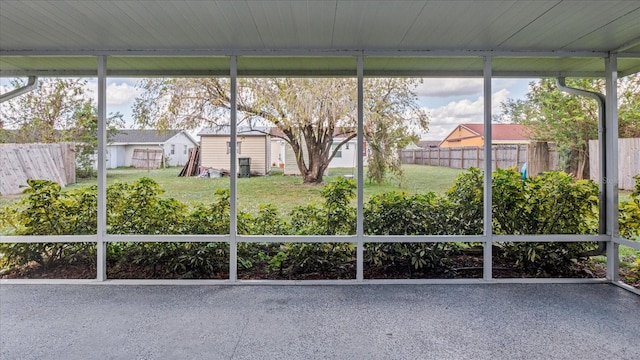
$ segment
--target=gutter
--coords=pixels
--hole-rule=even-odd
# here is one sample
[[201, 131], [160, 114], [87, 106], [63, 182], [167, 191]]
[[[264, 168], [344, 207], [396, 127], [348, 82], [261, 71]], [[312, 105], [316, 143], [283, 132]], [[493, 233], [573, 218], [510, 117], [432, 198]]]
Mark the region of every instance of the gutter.
[[[598, 130], [599, 152], [600, 181], [599, 188], [599, 234], [606, 234], [606, 216], [607, 210], [606, 205], [605, 190], [607, 176], [606, 169], [606, 129], [606, 117], [605, 113], [606, 105], [606, 96], [600, 93], [566, 86], [565, 77], [559, 77], [556, 80], [557, 88], [564, 92], [579, 96], [586, 97], [596, 100], [598, 104]], [[583, 256], [593, 256], [604, 255], [606, 252], [607, 242], [600, 241], [597, 249], [580, 254]]]
[[24, 86], [6, 93], [4, 94], [0, 94], [0, 104], [11, 99], [29, 92], [33, 90], [37, 87], [37, 76], [29, 76], [27, 84]]

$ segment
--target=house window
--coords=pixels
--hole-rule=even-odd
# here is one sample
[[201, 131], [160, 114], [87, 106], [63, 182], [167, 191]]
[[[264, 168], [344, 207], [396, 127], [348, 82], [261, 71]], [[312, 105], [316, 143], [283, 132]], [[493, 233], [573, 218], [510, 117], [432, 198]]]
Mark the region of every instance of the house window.
[[171, 146], [170, 154], [173, 155], [175, 154], [175, 146], [173, 143]]
[[[237, 142], [236, 145], [236, 151], [237, 155], [240, 155], [241, 153], [241, 142]], [[230, 146], [231, 142], [229, 141], [227, 141], [226, 154], [229, 154], [230, 152]]]
[[[334, 158], [342, 158], [342, 150], [338, 150], [335, 155]], [[337, 148], [337, 144], [333, 144], [332, 147], [332, 152]]]
[[187, 145], [184, 145], [183, 154], [186, 155], [187, 153], [187, 149], [188, 151]]

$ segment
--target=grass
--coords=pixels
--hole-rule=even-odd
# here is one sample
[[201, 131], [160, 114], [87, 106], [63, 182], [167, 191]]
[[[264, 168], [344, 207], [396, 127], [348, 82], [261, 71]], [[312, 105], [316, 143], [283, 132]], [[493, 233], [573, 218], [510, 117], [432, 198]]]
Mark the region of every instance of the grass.
[[[237, 183], [238, 205], [239, 210], [255, 212], [260, 204], [272, 204], [282, 212], [287, 212], [297, 206], [307, 205], [311, 202], [322, 202], [321, 186], [303, 185], [301, 177], [295, 176], [284, 176], [281, 169], [275, 169], [270, 176], [239, 178]], [[216, 189], [228, 189], [230, 182], [228, 177], [216, 178], [177, 177], [181, 169], [177, 168], [158, 169], [149, 171], [129, 168], [107, 170], [107, 185], [117, 181], [124, 182], [132, 182], [144, 176], [158, 182], [165, 192], [164, 196], [174, 198], [191, 205], [199, 202], [206, 203], [212, 200]], [[453, 183], [462, 170], [418, 165], [404, 165], [405, 179], [401, 187], [396, 178], [380, 186], [365, 179], [364, 188], [364, 200], [367, 201], [372, 195], [397, 190], [413, 193], [422, 193], [428, 191], [443, 194]], [[337, 177], [355, 175], [356, 170], [351, 168], [329, 169], [324, 179], [325, 184]], [[80, 179], [77, 183], [67, 186], [64, 190], [69, 190], [96, 184], [96, 179]], [[10, 196], [0, 196], [0, 207], [11, 204], [25, 195], [12, 195]]]
[[[281, 169], [274, 169], [271, 175], [267, 176], [238, 179], [238, 209], [254, 213], [260, 204], [272, 204], [284, 213], [297, 206], [306, 205], [311, 202], [321, 202], [321, 186], [303, 185], [300, 176], [283, 176]], [[107, 183], [111, 184], [117, 181], [132, 182], [143, 176], [149, 177], [159, 183], [165, 192], [164, 196], [172, 197], [191, 205], [198, 202], [206, 203], [212, 200], [215, 189], [229, 189], [229, 177], [217, 178], [178, 177], [181, 168], [158, 169], [149, 171], [129, 168], [107, 170]], [[442, 195], [452, 185], [456, 177], [464, 171], [457, 169], [417, 165], [403, 165], [405, 179], [401, 185], [396, 178], [380, 186], [365, 179], [364, 186], [364, 201], [366, 202], [372, 195], [397, 190], [401, 190], [410, 193], [423, 193], [429, 190]], [[329, 169], [328, 174], [324, 179], [325, 183], [339, 176], [353, 176], [357, 171], [353, 168]], [[0, 207], [8, 205], [20, 199], [24, 195], [12, 195], [8, 196], [0, 196]], [[96, 179], [81, 179], [75, 184], [66, 187], [65, 190], [96, 184]], [[630, 191], [620, 191], [620, 202], [630, 199]]]
[[[256, 212], [260, 204], [271, 204], [276, 206], [283, 214], [297, 206], [302, 206], [313, 202], [318, 203], [322, 201], [321, 192], [323, 186], [304, 185], [301, 178], [297, 176], [283, 176], [281, 170], [274, 170], [271, 175], [258, 177], [244, 178], [239, 178], [237, 182], [238, 208], [243, 211]], [[228, 177], [217, 178], [177, 177], [180, 169], [176, 168], [149, 170], [122, 169], [108, 170], [106, 183], [110, 184], [116, 181], [131, 182], [142, 176], [148, 177], [159, 183], [165, 192], [164, 196], [173, 197], [188, 204], [205, 203], [211, 200], [216, 189], [228, 189], [230, 182]], [[365, 201], [375, 194], [397, 190], [401, 190], [413, 193], [432, 191], [438, 193], [444, 193], [453, 183], [455, 179], [462, 171], [455, 169], [414, 165], [405, 165], [406, 179], [404, 186], [400, 187], [397, 181], [391, 181], [385, 184], [379, 185], [365, 180], [364, 189], [364, 197]], [[355, 174], [355, 170], [348, 168], [330, 169], [323, 181], [326, 183], [337, 177]]]

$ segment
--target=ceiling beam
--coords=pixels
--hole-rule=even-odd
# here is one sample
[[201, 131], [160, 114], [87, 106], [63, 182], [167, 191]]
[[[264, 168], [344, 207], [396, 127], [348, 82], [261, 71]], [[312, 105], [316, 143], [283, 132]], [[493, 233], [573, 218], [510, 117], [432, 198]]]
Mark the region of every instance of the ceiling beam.
[[[107, 77], [151, 78], [156, 77], [229, 77], [229, 71], [185, 70], [108, 70]], [[482, 77], [482, 70], [369, 70], [364, 69], [364, 77]], [[355, 69], [351, 70], [238, 70], [238, 77], [355, 77]], [[493, 78], [519, 78], [562, 77], [581, 78], [604, 77], [604, 71], [529, 71], [524, 70], [514, 71], [507, 71], [493, 70]], [[23, 77], [27, 76], [50, 77], [97, 77], [97, 71], [83, 70], [0, 70], [0, 77]], [[637, 72], [640, 67], [631, 71], [620, 72], [620, 76], [625, 76]]]
[[512, 50], [458, 50], [436, 49], [413, 50], [407, 49], [325, 49], [149, 49], [127, 50], [12, 50], [0, 49], [0, 56], [32, 56], [36, 57], [53, 56], [105, 56], [134, 57], [138, 56], [173, 57], [200, 57], [204, 56], [225, 57], [231, 56], [282, 57], [324, 57], [328, 56], [335, 57], [356, 56], [387, 57], [482, 57], [486, 56], [499, 57], [538, 57], [561, 58], [603, 58], [608, 56], [608, 52], [596, 51], [534, 51]]

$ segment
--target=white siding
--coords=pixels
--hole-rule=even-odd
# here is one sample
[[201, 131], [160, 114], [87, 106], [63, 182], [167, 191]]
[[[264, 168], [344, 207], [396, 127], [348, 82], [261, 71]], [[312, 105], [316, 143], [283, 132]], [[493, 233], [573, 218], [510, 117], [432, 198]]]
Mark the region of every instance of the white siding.
[[126, 150], [124, 145], [108, 145], [107, 148], [107, 154], [106, 167], [111, 169], [125, 166], [125, 156]]
[[[285, 155], [284, 168], [283, 175], [301, 175], [297, 165], [296, 158], [292, 148], [287, 142], [285, 145]], [[308, 153], [305, 146], [303, 146], [303, 155], [306, 164], [308, 161]]]
[[[165, 142], [164, 147], [165, 158], [170, 158], [166, 166], [182, 166], [187, 163], [189, 154], [189, 149], [193, 148], [195, 145], [191, 139], [184, 133], [180, 132]], [[172, 145], [175, 146], [175, 153], [171, 155], [171, 149]]]
[[[357, 140], [352, 140], [340, 148], [341, 156], [339, 157], [334, 157], [330, 163], [328, 168], [348, 168], [357, 166]], [[334, 145], [337, 146], [341, 141], [339, 138], [334, 141]], [[367, 158], [365, 155], [364, 160], [366, 165]]]
[[284, 164], [285, 156], [285, 141], [279, 138], [272, 138], [270, 142], [271, 147], [270, 154], [271, 157], [270, 162], [272, 166], [279, 167]]
[[[349, 142], [349, 146], [343, 145], [341, 148], [341, 157], [334, 157], [327, 168], [349, 168], [357, 166], [357, 143], [355, 139]], [[300, 175], [300, 172], [297, 166], [295, 155], [290, 145], [286, 144], [285, 147], [284, 175]], [[303, 155], [306, 163], [308, 160], [308, 156], [306, 146], [303, 146]], [[338, 139], [335, 139], [333, 144], [337, 146], [342, 140]], [[363, 160], [366, 167], [368, 157], [364, 156]]]

